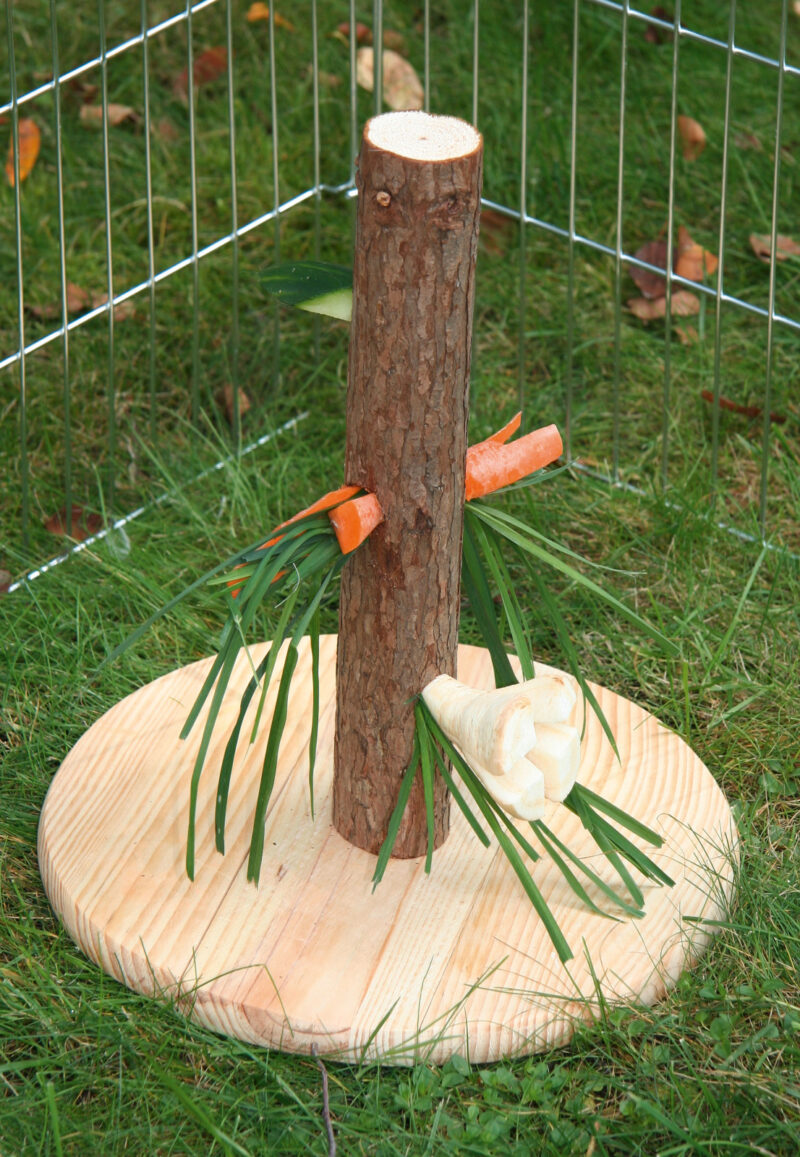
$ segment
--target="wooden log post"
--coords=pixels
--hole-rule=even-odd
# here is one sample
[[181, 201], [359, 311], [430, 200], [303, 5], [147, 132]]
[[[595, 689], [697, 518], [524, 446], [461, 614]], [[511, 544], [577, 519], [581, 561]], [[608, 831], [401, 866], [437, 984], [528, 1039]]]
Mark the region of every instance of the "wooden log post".
[[[334, 764], [333, 821], [341, 836], [375, 854], [384, 840], [402, 776], [411, 758], [414, 731], [413, 698], [437, 674], [456, 672], [471, 335], [482, 166], [482, 138], [464, 121], [414, 111], [377, 116], [366, 124], [359, 161], [357, 217], [347, 405], [346, 481], [376, 493], [386, 518], [343, 569], [337, 665], [337, 716]], [[417, 778], [393, 852], [402, 859], [425, 854], [427, 831], [423, 791]], [[435, 843], [443, 843], [449, 827], [449, 799], [438, 774], [435, 791]]]

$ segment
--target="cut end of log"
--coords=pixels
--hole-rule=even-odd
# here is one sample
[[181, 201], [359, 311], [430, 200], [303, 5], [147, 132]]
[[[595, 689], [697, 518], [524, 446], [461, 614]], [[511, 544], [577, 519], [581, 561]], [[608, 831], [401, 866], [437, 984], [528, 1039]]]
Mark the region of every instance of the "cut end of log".
[[365, 127], [365, 137], [373, 146], [406, 158], [421, 161], [446, 162], [471, 155], [481, 147], [482, 136], [472, 125], [458, 118], [447, 116], [436, 116], [420, 111], [400, 111], [385, 114], [372, 118]]

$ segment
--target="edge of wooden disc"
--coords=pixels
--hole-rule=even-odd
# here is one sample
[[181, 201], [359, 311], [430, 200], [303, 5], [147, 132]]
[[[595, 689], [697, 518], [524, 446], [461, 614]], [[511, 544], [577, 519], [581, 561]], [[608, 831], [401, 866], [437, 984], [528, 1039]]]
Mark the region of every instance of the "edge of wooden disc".
[[[246, 881], [246, 859], [267, 727], [250, 747], [245, 723], [231, 786], [224, 857], [212, 846], [216, 771], [251, 666], [243, 656], [236, 665], [199, 789], [196, 878], [189, 882], [184, 869], [188, 786], [201, 728], [182, 742], [178, 733], [212, 659], [176, 670], [120, 701], [90, 728], [64, 760], [47, 794], [38, 831], [40, 868], [49, 900], [75, 942], [104, 970], [137, 992], [174, 1001], [189, 1017], [217, 1031], [288, 1052], [318, 1052], [348, 1061], [378, 1058], [385, 1063], [442, 1062], [456, 1052], [482, 1063], [567, 1042], [577, 1022], [595, 1017], [602, 1003], [655, 1002], [704, 951], [711, 930], [695, 921], [720, 919], [730, 898], [737, 838], [728, 803], [706, 768], [686, 744], [642, 708], [593, 684], [622, 756], [618, 764], [594, 714], [587, 711], [580, 779], [663, 833], [665, 845], [654, 857], [677, 881], [673, 889], [645, 885], [646, 917], [613, 921], [594, 915], [576, 898], [546, 857], [532, 871], [576, 955], [563, 968], [519, 883], [497, 846], [484, 850], [455, 806], [451, 832], [425, 877], [422, 860], [391, 860], [382, 884], [372, 893], [373, 856], [344, 842], [330, 824], [336, 635], [320, 640], [321, 714], [315, 786], [316, 819], [310, 815], [307, 752], [310, 724], [310, 648], [303, 640], [266, 829], [264, 862], [258, 887]], [[615, 875], [593, 851], [574, 815], [552, 804], [551, 828], [611, 883]], [[494, 686], [489, 654], [478, 647], [459, 648], [459, 678], [474, 686]], [[265, 653], [264, 644], [250, 650], [254, 663]], [[270, 713], [277, 676], [264, 710]]]

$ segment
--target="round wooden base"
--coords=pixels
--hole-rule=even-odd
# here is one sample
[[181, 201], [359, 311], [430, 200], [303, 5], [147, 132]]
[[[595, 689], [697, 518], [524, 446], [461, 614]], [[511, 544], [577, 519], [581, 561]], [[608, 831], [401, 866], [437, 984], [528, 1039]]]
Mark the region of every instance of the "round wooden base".
[[[213, 816], [217, 766], [251, 668], [243, 657], [236, 666], [200, 786], [196, 878], [189, 882], [184, 867], [189, 782], [201, 729], [182, 742], [178, 734], [211, 661], [201, 661], [162, 677], [116, 705], [91, 727], [65, 759], [45, 800], [38, 837], [41, 872], [50, 901], [79, 947], [108, 973], [140, 993], [172, 999], [195, 1021], [247, 1041], [298, 1053], [311, 1049], [348, 1061], [376, 1056], [386, 1063], [441, 1062], [457, 1051], [477, 1063], [566, 1042], [577, 1020], [592, 1018], [602, 1002], [656, 1001], [708, 943], [708, 927], [687, 918], [719, 919], [730, 895], [736, 834], [729, 807], [708, 771], [685, 743], [645, 711], [603, 688], [594, 687], [622, 754], [618, 763], [592, 711], [587, 714], [580, 779], [664, 834], [665, 846], [654, 856], [677, 881], [673, 889], [645, 885], [646, 917], [615, 921], [593, 914], [576, 898], [546, 856], [536, 863], [533, 874], [576, 955], [562, 967], [516, 876], [495, 844], [484, 850], [455, 807], [450, 835], [425, 876], [422, 860], [392, 861], [375, 893], [370, 883], [376, 859], [344, 841], [330, 825], [336, 636], [321, 639], [321, 719], [315, 784], [316, 818], [311, 819], [306, 765], [310, 718], [310, 649], [302, 647], [266, 830], [265, 853], [258, 887], [246, 881], [246, 857], [266, 735], [264, 726], [251, 747], [244, 728], [229, 800], [225, 856], [214, 850]], [[548, 821], [560, 837], [612, 883], [616, 879], [570, 812], [555, 804]], [[482, 648], [460, 647], [458, 678], [476, 687], [494, 686], [489, 656]], [[252, 648], [254, 663], [264, 654], [264, 646]]]

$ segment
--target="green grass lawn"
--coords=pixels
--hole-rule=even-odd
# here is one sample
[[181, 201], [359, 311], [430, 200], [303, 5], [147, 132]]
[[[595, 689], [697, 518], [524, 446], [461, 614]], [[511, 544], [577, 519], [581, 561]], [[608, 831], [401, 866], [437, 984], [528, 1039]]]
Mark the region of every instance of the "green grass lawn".
[[[224, 613], [213, 594], [199, 594], [115, 664], [99, 669], [111, 649], [173, 592], [341, 479], [348, 329], [277, 308], [259, 286], [259, 270], [279, 255], [349, 261], [353, 204], [328, 195], [291, 211], [276, 230], [269, 224], [200, 263], [196, 291], [191, 267], [165, 281], [113, 327], [102, 317], [75, 331], [69, 345], [70, 459], [66, 452], [63, 347], [58, 341], [27, 358], [24, 416], [16, 372], [0, 375], [0, 567], [16, 576], [64, 547], [42, 525], [63, 504], [68, 459], [72, 500], [104, 516], [165, 496], [128, 527], [129, 554], [103, 542], [0, 601], [0, 1153], [58, 1155], [327, 1153], [320, 1072], [313, 1059], [260, 1051], [188, 1024], [176, 1010], [124, 990], [83, 959], [54, 918], [37, 875], [36, 828], [46, 789], [66, 753], [95, 718], [146, 681], [211, 651]], [[770, 407], [787, 419], [769, 430], [767, 550], [714, 528], [719, 518], [757, 536], [763, 422], [737, 413], [720, 415], [717, 496], [711, 489], [712, 413], [699, 391], [715, 388], [715, 299], [694, 319], [699, 340], [686, 345], [614, 308], [637, 291], [625, 271], [616, 285], [613, 258], [567, 241], [530, 226], [526, 239], [523, 391], [530, 424], [565, 419], [569, 393], [573, 455], [645, 492], [637, 496], [572, 470], [535, 490], [540, 528], [593, 560], [621, 569], [607, 581], [680, 646], [673, 660], [575, 587], [555, 581], [586, 675], [645, 705], [691, 743], [735, 805], [743, 855], [731, 917], [698, 967], [655, 1009], [612, 1009], [564, 1049], [478, 1069], [457, 1058], [440, 1069], [329, 1065], [331, 1114], [340, 1153], [391, 1154], [796, 1154], [800, 1137], [800, 905], [798, 827], [798, 562], [798, 333], [775, 327]], [[777, 75], [765, 65], [735, 61], [724, 259], [726, 292], [765, 309], [770, 271], [749, 251], [748, 234], [770, 230]], [[621, 20], [613, 10], [581, 4], [575, 229], [601, 245], [616, 245]], [[630, 253], [662, 231], [668, 216], [672, 43], [652, 45], [635, 19], [629, 20], [623, 242]], [[569, 220], [572, 6], [552, 6], [531, 11], [527, 211], [562, 228]], [[184, 24], [150, 42], [154, 259], [158, 271], [192, 251], [187, 108], [171, 85], [187, 62]], [[519, 237], [515, 228], [480, 246], [471, 433], [482, 437], [518, 404]], [[480, 6], [479, 124], [486, 138], [486, 196], [512, 207], [519, 205], [521, 5], [498, 1]], [[677, 110], [702, 122], [710, 142], [697, 162], [675, 161], [674, 218], [717, 253], [726, 55], [704, 43], [681, 41]], [[246, 22], [247, 4], [232, 3], [238, 221], [269, 211], [275, 200], [267, 24]], [[68, 278], [90, 291], [108, 288], [102, 134], [79, 121], [83, 93], [73, 88], [62, 99]], [[297, 31], [277, 30], [279, 196], [284, 200], [313, 182], [310, 4], [285, 6]], [[42, 124], [42, 154], [22, 189], [25, 300], [39, 305], [59, 300], [59, 241], [53, 96], [24, 108]], [[110, 128], [113, 284], [116, 291], [146, 280], [149, 256], [142, 121]], [[224, 75], [197, 93], [197, 244], [208, 244], [231, 228], [228, 93]], [[320, 7], [319, 67], [343, 83], [320, 88], [321, 174], [332, 185], [350, 176], [347, 47], [329, 34], [350, 10], [338, 2]], [[472, 23], [466, 6], [446, 1], [432, 6], [431, 110], [472, 115]], [[765, 320], [726, 304], [719, 341], [719, 389], [740, 404], [762, 404], [768, 341]], [[17, 89], [33, 89], [53, 65], [45, 4], [14, 4]], [[0, 197], [0, 353], [17, 344], [14, 198], [7, 186]], [[310, 416], [263, 447], [194, 483], [197, 472], [230, 454], [235, 437], [218, 394], [236, 381], [253, 403], [241, 420], [244, 445], [306, 410]], [[98, 52], [96, 7], [58, 5], [60, 66], [76, 66]], [[780, 4], [739, 5], [736, 44], [769, 57], [779, 53]], [[792, 234], [797, 145], [790, 112], [797, 108], [798, 82], [787, 75], [778, 231]], [[108, 62], [108, 100], [144, 109], [140, 49]], [[403, 32], [412, 62], [423, 72], [421, 16], [405, 5], [386, 4], [385, 26]], [[693, 30], [727, 40], [728, 5], [706, 2], [683, 6]], [[194, 15], [194, 53], [226, 42], [224, 3]], [[800, 320], [796, 258], [776, 270], [776, 309]], [[108, 45], [138, 32], [137, 5], [105, 5]], [[547, 624], [533, 626], [541, 659], [564, 664]], [[800, 22], [790, 13], [787, 60], [800, 60]], [[26, 341], [58, 324], [25, 313]], [[149, 2], [150, 23], [171, 15], [171, 4]], [[358, 124], [372, 112], [371, 96], [358, 93]], [[335, 602], [324, 608], [323, 629], [335, 630]], [[751, 133], [763, 147], [734, 146]]]

